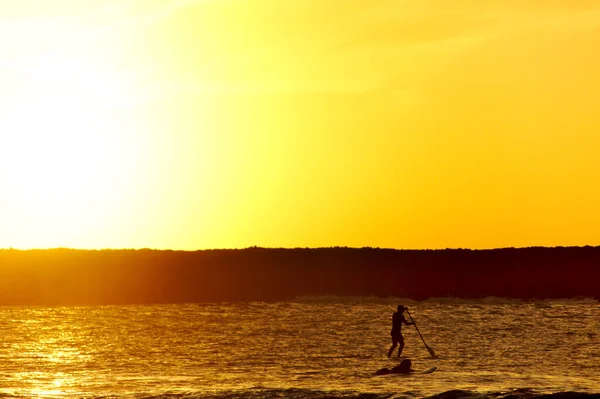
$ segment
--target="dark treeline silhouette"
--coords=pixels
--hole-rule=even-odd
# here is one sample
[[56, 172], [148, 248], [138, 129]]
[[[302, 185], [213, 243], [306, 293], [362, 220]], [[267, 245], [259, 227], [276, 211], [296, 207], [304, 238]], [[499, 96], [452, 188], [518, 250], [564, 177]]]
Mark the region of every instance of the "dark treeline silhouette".
[[491, 296], [528, 299], [588, 297], [600, 298], [600, 247], [540, 247], [485, 250], [452, 249], [440, 250], [401, 250], [370, 248], [321, 248], [273, 249], [256, 247], [233, 250], [172, 251], [168, 250], [83, 250], [61, 249], [37, 250], [0, 250], [0, 305], [40, 305], [209, 302], [218, 301], [273, 301], [319, 295], [401, 297], [419, 300], [434, 297], [481, 298]]

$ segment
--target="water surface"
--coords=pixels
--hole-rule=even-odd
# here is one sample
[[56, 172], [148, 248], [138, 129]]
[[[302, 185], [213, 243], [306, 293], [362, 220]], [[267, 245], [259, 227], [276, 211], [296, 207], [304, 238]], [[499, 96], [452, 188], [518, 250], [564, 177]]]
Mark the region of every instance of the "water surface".
[[[453, 390], [463, 390], [498, 395], [521, 389], [538, 394], [559, 392], [600, 393], [600, 307], [594, 300], [540, 301], [526, 302], [497, 299], [474, 301], [442, 299], [419, 302], [398, 299], [321, 297], [274, 303], [232, 303], [134, 306], [38, 307], [0, 307], [0, 393], [6, 396], [69, 397], [147, 397], [163, 395], [224, 398], [351, 397], [368, 394], [377, 397], [425, 397]], [[413, 360], [413, 367], [422, 370], [435, 366], [439, 369], [432, 374], [404, 376], [373, 376], [377, 369], [395, 366], [399, 360], [386, 358], [390, 343], [391, 315], [399, 302], [407, 305], [427, 343], [439, 357], [432, 359], [412, 325], [404, 328], [406, 346], [403, 355]]]

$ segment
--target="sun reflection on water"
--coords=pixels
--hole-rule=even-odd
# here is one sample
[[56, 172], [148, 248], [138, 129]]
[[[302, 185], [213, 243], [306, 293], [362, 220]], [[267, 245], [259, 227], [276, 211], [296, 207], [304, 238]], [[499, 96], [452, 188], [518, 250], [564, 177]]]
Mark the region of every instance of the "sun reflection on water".
[[93, 351], [89, 351], [90, 333], [94, 331], [86, 320], [85, 314], [76, 308], [23, 308], [4, 309], [0, 320], [7, 323], [22, 333], [16, 334], [5, 334], [3, 344], [4, 350], [0, 352], [0, 359], [3, 363], [3, 369], [8, 372], [6, 381], [0, 384], [0, 394], [4, 393], [20, 396], [53, 398], [73, 395], [77, 385], [89, 378], [88, 366], [93, 360]]
[[[370, 379], [371, 371], [394, 363], [386, 358], [388, 319], [380, 316], [390, 308], [381, 304], [308, 303], [242, 304], [62, 307], [50, 308], [1, 308], [0, 314], [0, 396], [53, 398], [82, 397], [159, 396], [166, 393], [248, 390], [259, 385], [287, 389], [301, 385], [308, 389], [351, 389], [363, 392], [396, 391], [394, 379]], [[434, 361], [428, 358], [415, 331], [406, 330], [407, 354], [420, 369], [433, 365], [438, 366], [440, 378], [411, 379], [412, 388], [424, 395], [459, 387], [482, 387], [497, 390], [518, 387], [541, 387], [549, 391], [560, 385], [560, 389], [591, 390], [598, 386], [597, 330], [600, 326], [600, 314], [596, 305], [573, 305], [553, 308], [527, 304], [479, 306], [432, 304], [412, 304], [426, 333], [427, 342], [442, 356]], [[245, 341], [232, 351], [235, 339]], [[445, 317], [451, 310], [452, 319]], [[567, 357], [573, 361], [564, 364]]]

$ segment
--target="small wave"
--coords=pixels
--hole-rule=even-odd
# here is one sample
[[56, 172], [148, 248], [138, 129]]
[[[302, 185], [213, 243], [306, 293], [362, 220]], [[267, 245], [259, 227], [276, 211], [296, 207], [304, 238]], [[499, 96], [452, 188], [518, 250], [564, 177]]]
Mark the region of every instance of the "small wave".
[[523, 300], [519, 299], [500, 297], [492, 297], [477, 298], [477, 299], [470, 298], [450, 297], [429, 298], [423, 302], [428, 303], [439, 304], [478, 305], [510, 305], [519, 304], [523, 303]]
[[547, 302], [548, 302], [552, 304], [564, 304], [568, 305], [573, 304], [598, 304], [599, 302], [595, 298], [583, 297], [578, 297], [574, 298], [552, 299], [545, 299], [542, 301]]
[[523, 389], [517, 389], [507, 392], [489, 392], [483, 393], [475, 391], [453, 390], [427, 397], [426, 399], [600, 399], [600, 394], [568, 391], [569, 392], [542, 393], [525, 388]]
[[364, 296], [344, 296], [324, 295], [322, 296], [299, 296], [287, 302], [296, 303], [317, 303], [354, 304], [384, 304], [396, 305], [399, 303], [418, 303], [418, 301], [406, 298], [390, 297]]
[[374, 355], [368, 354], [352, 354], [348, 355], [314, 355], [310, 356], [310, 358], [317, 359], [372, 359]]
[[537, 299], [528, 299], [526, 300], [517, 298], [495, 297], [493, 296], [481, 298], [443, 297], [430, 298], [420, 301], [408, 298], [399, 297], [355, 296], [341, 296], [326, 295], [322, 296], [300, 296], [286, 302], [295, 303], [311, 303], [360, 304], [373, 304], [396, 305], [400, 303], [408, 305], [422, 303], [426, 304], [459, 305], [510, 305], [532, 303], [538, 304], [540, 306], [548, 306], [556, 304], [563, 304], [567, 305], [580, 304], [598, 304], [599, 302], [595, 298], [585, 297], [546, 299], [541, 298]]
[[230, 392], [194, 394], [196, 393], [184, 393], [172, 394], [168, 393], [163, 395], [148, 396], [142, 399], [157, 399], [161, 398], [176, 399], [385, 399], [390, 398], [392, 394], [359, 393], [355, 392], [329, 391], [325, 391], [295, 388], [285, 389], [272, 389], [254, 388], [256, 389], [245, 390], [238, 392], [234, 391]]
[[[161, 398], [176, 399], [398, 399], [407, 398], [412, 399], [419, 398], [419, 394], [409, 393], [362, 393], [351, 391], [326, 391], [294, 388], [286, 389], [269, 389], [261, 387], [239, 391], [212, 393], [167, 393], [162, 395], [148, 396], [144, 399], [157, 399]], [[482, 392], [466, 390], [452, 390], [429, 396], [421, 397], [425, 399], [600, 399], [600, 393], [568, 392], [545, 393], [526, 388], [502, 392]]]

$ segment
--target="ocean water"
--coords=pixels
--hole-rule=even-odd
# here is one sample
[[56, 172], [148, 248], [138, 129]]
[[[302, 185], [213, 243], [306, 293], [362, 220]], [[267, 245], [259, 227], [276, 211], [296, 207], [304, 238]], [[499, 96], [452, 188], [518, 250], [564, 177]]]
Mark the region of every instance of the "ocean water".
[[[600, 305], [594, 300], [545, 300], [525, 302], [495, 298], [481, 300], [435, 299], [419, 302], [396, 298], [360, 298], [316, 297], [276, 303], [221, 303], [162, 305], [61, 307], [0, 307], [0, 397], [93, 398], [144, 398], [149, 397], [230, 399], [309, 398], [356, 398], [367, 399], [436, 397], [440, 398], [477, 397], [528, 398], [558, 393], [570, 397], [600, 397]], [[387, 359], [392, 312], [399, 303], [407, 305], [427, 343], [437, 354], [432, 359], [413, 326], [403, 327], [406, 346], [403, 355], [413, 360], [413, 368], [423, 370], [436, 366], [438, 371], [428, 374], [374, 376], [376, 370], [398, 364], [398, 358]]]

